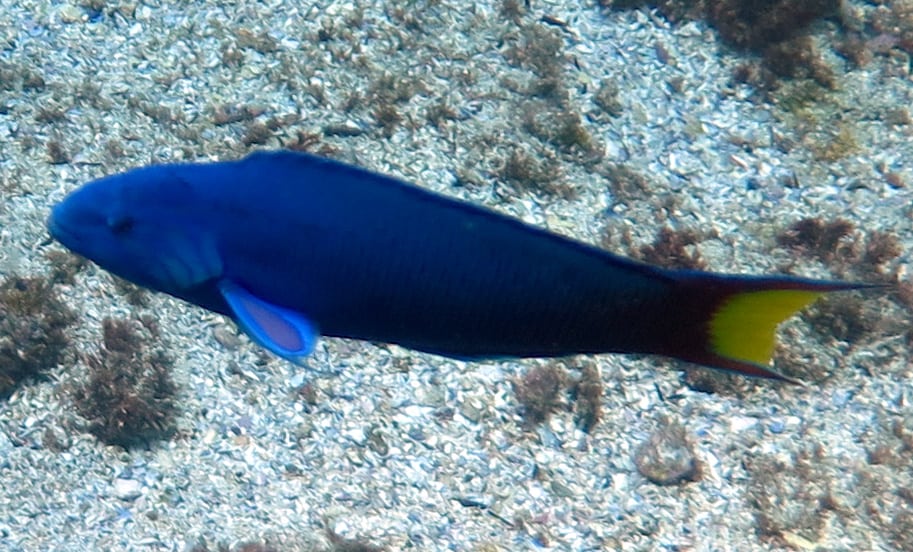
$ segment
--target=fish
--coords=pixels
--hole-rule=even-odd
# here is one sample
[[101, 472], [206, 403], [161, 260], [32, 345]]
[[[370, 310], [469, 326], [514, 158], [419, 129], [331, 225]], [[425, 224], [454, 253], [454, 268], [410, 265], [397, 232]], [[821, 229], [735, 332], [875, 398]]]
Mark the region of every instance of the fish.
[[495, 360], [613, 353], [658, 355], [748, 376], [797, 382], [770, 366], [779, 324], [826, 293], [863, 288], [866, 284], [776, 275], [751, 276], [663, 268], [642, 263], [520, 221], [490, 209], [433, 192], [403, 180], [334, 160], [297, 151], [257, 151], [239, 160], [150, 165], [106, 176], [78, 187], [52, 208], [46, 224], [51, 237], [67, 248], [119, 277], [231, 318], [257, 344], [292, 363], [303, 364], [320, 336], [348, 338], [388, 344], [465, 361]]

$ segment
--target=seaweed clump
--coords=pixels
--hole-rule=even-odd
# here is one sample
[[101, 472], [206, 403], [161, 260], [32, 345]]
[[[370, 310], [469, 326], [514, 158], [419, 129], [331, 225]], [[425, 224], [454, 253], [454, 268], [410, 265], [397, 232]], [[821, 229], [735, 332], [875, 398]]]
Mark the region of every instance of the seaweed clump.
[[516, 189], [525, 190], [531, 190], [567, 198], [573, 197], [574, 190], [563, 181], [560, 166], [554, 154], [546, 150], [539, 156], [530, 153], [517, 146], [509, 154], [495, 171], [495, 175], [512, 184]]
[[564, 73], [569, 57], [564, 51], [564, 38], [560, 33], [541, 24], [533, 24], [521, 28], [519, 43], [509, 49], [505, 54], [509, 63], [529, 70], [532, 75], [523, 91], [529, 99], [520, 106], [522, 129], [543, 144], [557, 149], [563, 153], [582, 161], [598, 160], [601, 155], [597, 142], [583, 123], [583, 119], [570, 98]]
[[7, 397], [20, 382], [27, 378], [39, 376], [46, 370], [55, 366], [63, 360], [69, 341], [64, 331], [76, 321], [76, 316], [58, 297], [50, 281], [43, 277], [22, 277], [14, 276], [5, 280], [0, 286], [0, 397]]
[[685, 365], [682, 382], [691, 390], [703, 393], [725, 396], [740, 396], [748, 390], [755, 380], [737, 374], [696, 365]]
[[781, 44], [796, 37], [818, 19], [837, 14], [840, 6], [840, 0], [723, 0], [715, 2], [709, 2], [705, 8], [706, 13], [725, 41], [734, 46], [755, 51], [762, 51], [774, 45]]
[[689, 230], [674, 230], [668, 227], [664, 227], [657, 236], [652, 244], [642, 246], [634, 252], [634, 257], [647, 263], [667, 268], [699, 270], [706, 268], [706, 263], [695, 246], [700, 241], [700, 237], [696, 232]]
[[868, 457], [858, 462], [847, 462], [846, 456], [836, 454], [822, 443], [807, 443], [796, 451], [746, 457], [745, 468], [749, 477], [746, 499], [754, 511], [759, 535], [792, 548], [815, 549], [838, 541], [847, 550], [876, 549], [911, 550], [913, 545], [913, 482], [909, 468], [913, 455], [913, 416], [888, 414], [883, 421], [866, 430], [860, 439]]
[[901, 255], [903, 251], [901, 247], [900, 242], [896, 235], [884, 232], [876, 231], [869, 234], [862, 256], [862, 260], [868, 265], [872, 267], [876, 270], [882, 270], [885, 264]]
[[514, 391], [521, 405], [525, 422], [530, 426], [538, 424], [546, 420], [562, 403], [562, 392], [568, 380], [568, 375], [564, 368], [555, 362], [534, 367], [513, 383]]
[[842, 270], [851, 269], [857, 278], [889, 282], [896, 281], [898, 276], [895, 270], [890, 268], [889, 263], [901, 255], [903, 251], [897, 236], [891, 232], [874, 231], [858, 236], [852, 223], [842, 218], [827, 220], [820, 218], [805, 218], [795, 222], [777, 235], [777, 243], [800, 254], [820, 261]]
[[759, 532], [764, 536], [783, 539], [798, 538], [812, 542], [818, 541], [824, 527], [828, 512], [835, 510], [835, 505], [839, 503], [830, 488], [833, 484], [832, 459], [827, 456], [824, 448], [820, 445], [814, 445], [798, 452], [786, 459], [771, 455], [749, 459], [746, 467], [750, 480], [747, 496], [750, 505], [754, 508]]
[[103, 322], [103, 345], [94, 353], [84, 357], [89, 372], [86, 381], [72, 389], [72, 398], [77, 410], [88, 422], [88, 430], [104, 443], [129, 447], [167, 436], [171, 433], [176, 409], [176, 387], [171, 377], [172, 360], [160, 349], [149, 350], [144, 344], [153, 337], [151, 330], [145, 336], [131, 320], [107, 318]]
[[806, 315], [815, 331], [824, 337], [836, 339], [852, 344], [858, 342], [875, 331], [878, 326], [878, 314], [867, 311], [863, 302], [860, 298], [854, 296], [837, 298], [822, 299], [813, 311]]
[[84, 258], [74, 254], [55, 249], [50, 251], [46, 254], [46, 258], [50, 262], [51, 268], [49, 279], [52, 284], [66, 284], [70, 285], [74, 284], [76, 275], [88, 265], [88, 261]]
[[871, 497], [865, 507], [870, 515], [875, 529], [872, 533], [880, 533], [898, 550], [913, 550], [913, 480], [909, 468], [913, 459], [913, 414], [894, 416], [878, 425], [881, 426], [865, 439], [869, 466], [859, 477], [864, 487], [862, 496]]
[[589, 433], [595, 427], [602, 418], [601, 399], [604, 389], [598, 368], [592, 364], [587, 364], [582, 367], [580, 377], [574, 384], [572, 388], [572, 395], [575, 405], [575, 415], [577, 426], [582, 432]]
[[777, 244], [825, 262], [829, 262], [841, 257], [844, 258], [852, 256], [852, 244], [847, 241], [854, 231], [853, 224], [844, 219], [839, 218], [829, 221], [819, 218], [806, 218], [795, 222], [777, 236]]
[[530, 427], [543, 423], [554, 413], [560, 409], [573, 409], [576, 426], [583, 432], [590, 432], [598, 423], [602, 417], [601, 404], [603, 386], [598, 368], [590, 363], [580, 367], [580, 376], [572, 377], [560, 362], [551, 362], [546, 364], [536, 366], [513, 382], [513, 389], [517, 399], [521, 406], [521, 414], [526, 426]]
[[732, 47], [761, 55], [762, 67], [739, 70], [743, 76], [751, 75], [751, 80], [764, 87], [773, 87], [775, 80], [772, 75], [790, 78], [811, 78], [823, 86], [833, 88], [835, 84], [832, 70], [824, 63], [809, 36], [809, 29], [817, 20], [840, 15], [841, 0], [605, 0], [600, 0], [601, 6], [619, 9], [649, 6], [657, 9], [672, 21], [688, 18], [703, 18], [716, 28], [722, 40]]
[[[517, 128], [506, 129], [480, 141], [488, 151], [500, 152], [489, 172], [517, 191], [523, 193], [531, 191], [546, 195], [568, 198], [573, 197], [575, 190], [563, 177], [562, 162], [574, 162], [589, 170], [601, 159], [604, 153], [601, 145], [588, 128], [586, 120], [573, 98], [566, 72], [570, 57], [565, 50], [566, 36], [548, 25], [562, 25], [559, 20], [546, 18], [537, 22], [525, 21], [524, 13], [516, 3], [502, 3], [506, 17], [517, 22], [518, 28], [506, 34], [503, 39], [508, 46], [504, 50], [504, 56], [508, 64], [521, 70], [513, 73], [517, 78], [508, 77], [503, 80], [504, 86], [517, 94], [517, 101], [512, 107], [516, 112]], [[516, 137], [509, 142], [504, 140], [505, 132]], [[479, 179], [467, 178], [468, 183]], [[612, 98], [605, 98], [607, 106]]]

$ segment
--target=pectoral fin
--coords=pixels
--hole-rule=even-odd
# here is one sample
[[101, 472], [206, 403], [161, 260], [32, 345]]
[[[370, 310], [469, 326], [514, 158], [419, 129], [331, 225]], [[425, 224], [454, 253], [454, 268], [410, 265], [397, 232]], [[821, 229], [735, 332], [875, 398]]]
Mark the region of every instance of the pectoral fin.
[[217, 286], [234, 314], [236, 322], [252, 340], [277, 355], [297, 364], [302, 364], [304, 359], [312, 351], [319, 334], [314, 324], [300, 313], [274, 305], [257, 297], [235, 283], [225, 280]]

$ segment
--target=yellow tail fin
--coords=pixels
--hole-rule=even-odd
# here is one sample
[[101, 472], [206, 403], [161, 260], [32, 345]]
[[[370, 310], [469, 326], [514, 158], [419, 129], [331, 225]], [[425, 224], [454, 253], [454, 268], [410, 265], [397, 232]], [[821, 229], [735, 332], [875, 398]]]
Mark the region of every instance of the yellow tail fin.
[[734, 360], [767, 366], [771, 360], [776, 340], [775, 332], [779, 324], [820, 297], [822, 292], [792, 289], [766, 290], [744, 292], [733, 295], [722, 305], [709, 322], [710, 349], [717, 354]]
[[749, 376], [784, 380], [796, 383], [801, 383], [770, 368], [770, 364], [776, 341], [776, 331], [779, 324], [823, 295], [831, 292], [880, 287], [876, 285], [851, 282], [817, 280], [784, 276], [759, 277], [689, 272], [674, 274], [678, 281], [678, 292], [672, 301], [679, 316], [672, 319], [664, 347], [658, 352], [680, 359]]

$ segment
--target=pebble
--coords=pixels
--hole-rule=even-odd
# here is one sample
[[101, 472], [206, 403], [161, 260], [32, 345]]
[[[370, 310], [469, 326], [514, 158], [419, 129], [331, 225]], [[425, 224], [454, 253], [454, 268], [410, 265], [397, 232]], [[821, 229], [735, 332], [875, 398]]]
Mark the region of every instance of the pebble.
[[733, 416], [730, 420], [730, 430], [737, 433], [745, 431], [756, 426], [758, 422], [758, 419], [754, 417], [740, 416]]
[[114, 482], [114, 496], [125, 501], [131, 501], [136, 499], [141, 495], [142, 484], [138, 481], [133, 479], [117, 478]]
[[639, 473], [652, 482], [658, 485], [676, 485], [695, 480], [699, 475], [700, 469], [693, 447], [683, 426], [677, 422], [667, 422], [664, 426], [656, 430], [647, 440], [638, 447], [635, 453], [634, 461]]

